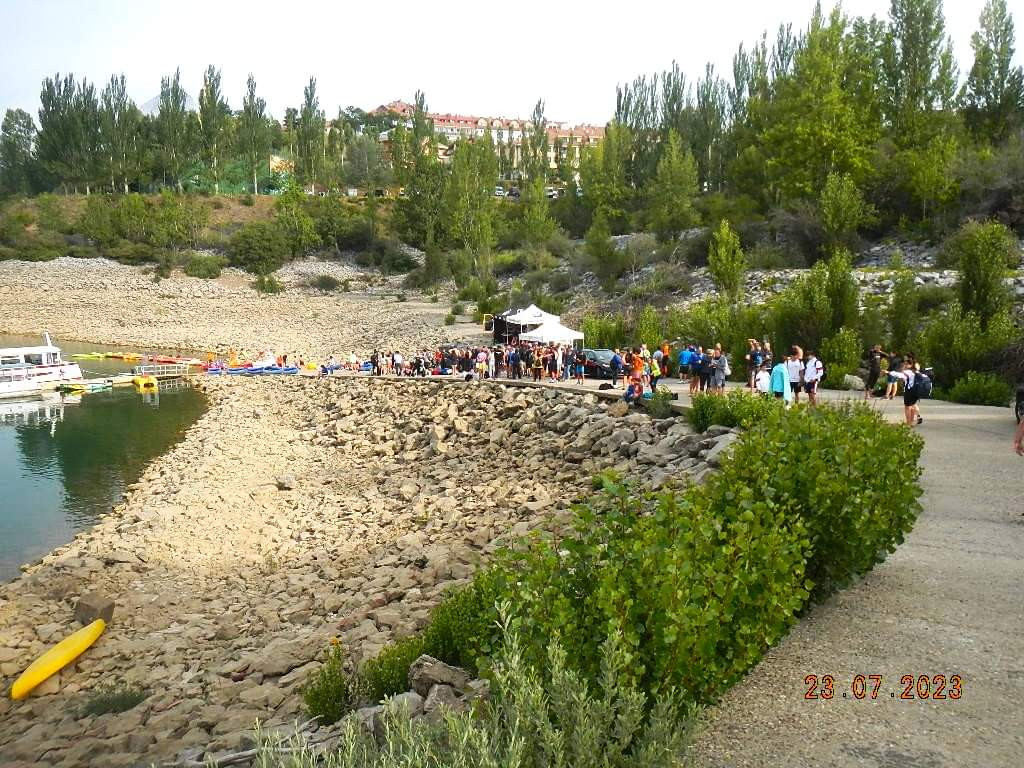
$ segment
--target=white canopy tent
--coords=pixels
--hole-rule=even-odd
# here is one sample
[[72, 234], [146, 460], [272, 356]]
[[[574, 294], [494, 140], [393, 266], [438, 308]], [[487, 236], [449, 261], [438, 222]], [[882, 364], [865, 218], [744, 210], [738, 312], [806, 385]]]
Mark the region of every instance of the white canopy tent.
[[585, 334], [565, 327], [557, 319], [545, 322], [535, 329], [520, 335], [520, 341], [526, 341], [544, 343], [571, 343], [583, 339]]
[[548, 322], [558, 323], [561, 317], [545, 312], [535, 305], [531, 304], [530, 306], [514, 314], [505, 316], [504, 319], [506, 322], [521, 326], [541, 325]]

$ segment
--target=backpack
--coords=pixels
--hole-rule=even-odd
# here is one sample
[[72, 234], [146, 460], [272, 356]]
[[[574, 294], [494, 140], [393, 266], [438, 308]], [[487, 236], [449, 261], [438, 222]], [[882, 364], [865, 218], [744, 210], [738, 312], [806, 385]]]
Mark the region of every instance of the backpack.
[[932, 379], [924, 372], [918, 372], [915, 377], [915, 387], [916, 393], [919, 398], [931, 398], [933, 387]]
[[726, 378], [732, 375], [732, 370], [729, 364], [727, 356], [725, 361], [724, 374]]

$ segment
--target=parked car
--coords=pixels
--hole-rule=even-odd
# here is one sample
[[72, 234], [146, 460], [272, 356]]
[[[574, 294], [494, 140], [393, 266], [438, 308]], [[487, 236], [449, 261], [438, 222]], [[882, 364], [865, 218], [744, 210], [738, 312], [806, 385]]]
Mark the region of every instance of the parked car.
[[613, 374], [611, 365], [611, 361], [614, 354], [613, 350], [605, 349], [584, 349], [583, 352], [586, 358], [584, 366], [585, 376], [591, 378], [612, 378]]
[[494, 193], [495, 197], [506, 197], [506, 192], [503, 186], [496, 186]]

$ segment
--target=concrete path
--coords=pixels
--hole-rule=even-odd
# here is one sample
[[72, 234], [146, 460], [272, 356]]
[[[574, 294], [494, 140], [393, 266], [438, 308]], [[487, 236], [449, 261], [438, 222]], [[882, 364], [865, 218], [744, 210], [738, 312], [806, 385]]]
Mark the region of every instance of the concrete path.
[[[813, 609], [774, 650], [707, 715], [707, 722], [695, 744], [694, 763], [705, 768], [832, 766], [839, 768], [1007, 768], [1024, 766], [1024, 460], [1011, 451], [1015, 423], [1009, 408], [972, 407], [931, 400], [923, 402], [923, 512], [904, 545], [860, 582]], [[877, 697], [871, 698], [874, 682], [867, 678], [865, 699], [857, 700], [853, 684], [855, 675], [881, 675]], [[870, 401], [894, 422], [902, 419], [902, 402]], [[936, 675], [945, 677], [944, 698], [918, 698], [917, 683], [922, 682], [922, 693], [936, 691]], [[818, 675], [818, 699], [807, 699], [807, 675]], [[834, 677], [832, 699], [820, 698], [823, 675]], [[910, 699], [903, 699], [903, 676], [914, 676]], [[953, 675], [960, 676], [960, 699], [951, 699]], [[847, 399], [854, 395], [826, 392], [827, 400]]]

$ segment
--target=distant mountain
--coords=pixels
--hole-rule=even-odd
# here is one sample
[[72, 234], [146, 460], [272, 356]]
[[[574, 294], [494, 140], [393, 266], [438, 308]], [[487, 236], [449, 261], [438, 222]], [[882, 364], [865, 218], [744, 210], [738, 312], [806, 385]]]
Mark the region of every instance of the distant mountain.
[[[160, 97], [157, 95], [143, 104], [139, 108], [144, 115], [155, 116], [159, 113], [159, 107]], [[186, 109], [189, 111], [195, 111], [199, 108], [196, 103], [186, 91], [185, 97]]]

